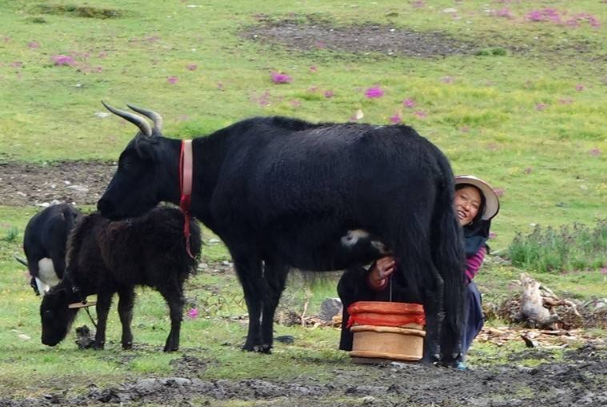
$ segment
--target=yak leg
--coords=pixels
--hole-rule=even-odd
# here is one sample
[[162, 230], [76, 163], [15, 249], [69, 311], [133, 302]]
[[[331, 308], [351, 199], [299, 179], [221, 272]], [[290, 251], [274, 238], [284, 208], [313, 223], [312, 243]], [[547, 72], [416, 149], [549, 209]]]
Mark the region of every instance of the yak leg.
[[106, 332], [107, 320], [112, 299], [113, 293], [103, 292], [99, 292], [97, 299], [96, 309], [98, 320], [97, 330], [95, 338], [94, 348], [99, 350], [104, 349]]
[[180, 330], [183, 317], [183, 310], [185, 302], [183, 295], [183, 289], [182, 284], [179, 283], [177, 277], [173, 277], [171, 280], [158, 287], [158, 290], [166, 301], [169, 307], [171, 325], [171, 329], [166, 341], [164, 349], [164, 352], [171, 352], [179, 350], [180, 336]]
[[264, 348], [262, 343], [261, 330], [261, 315], [267, 290], [267, 284], [262, 275], [261, 261], [258, 256], [237, 255], [233, 254], [234, 266], [242, 286], [249, 316], [249, 324], [247, 338], [242, 348], [242, 350], [268, 353], [270, 349]]
[[423, 362], [428, 363], [432, 363], [437, 362], [440, 358], [440, 349], [441, 327], [444, 319], [443, 300], [444, 283], [442, 278], [436, 273], [434, 276], [434, 284], [430, 287], [424, 287], [423, 292], [424, 298], [423, 302], [426, 320], [426, 334], [424, 346], [424, 351]]
[[136, 296], [132, 287], [127, 289], [121, 290], [118, 293], [119, 296], [118, 311], [122, 327], [122, 337], [121, 341], [123, 349], [132, 349], [133, 340], [133, 336], [131, 328], [131, 324], [133, 315], [134, 297]]
[[266, 261], [264, 269], [264, 279], [269, 287], [269, 292], [263, 305], [261, 324], [261, 334], [263, 351], [270, 352], [273, 344], [273, 325], [275, 313], [277, 307], [281, 296], [286, 284], [286, 279], [290, 268], [281, 262], [273, 261]]

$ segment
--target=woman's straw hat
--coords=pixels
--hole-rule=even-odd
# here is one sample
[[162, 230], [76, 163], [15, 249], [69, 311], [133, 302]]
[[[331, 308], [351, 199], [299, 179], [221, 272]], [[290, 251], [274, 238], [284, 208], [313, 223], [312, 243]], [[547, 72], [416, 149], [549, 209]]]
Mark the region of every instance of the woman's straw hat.
[[484, 196], [485, 200], [485, 206], [482, 218], [484, 220], [490, 220], [498, 214], [500, 207], [499, 199], [497, 195], [490, 185], [484, 181], [474, 176], [466, 175], [455, 176], [455, 185], [464, 184], [469, 184], [479, 189]]

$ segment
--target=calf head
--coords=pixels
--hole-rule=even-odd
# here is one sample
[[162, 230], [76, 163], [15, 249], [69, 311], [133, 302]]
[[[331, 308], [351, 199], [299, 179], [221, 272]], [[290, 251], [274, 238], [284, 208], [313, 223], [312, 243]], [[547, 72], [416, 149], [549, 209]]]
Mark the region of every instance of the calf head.
[[77, 310], [69, 308], [70, 296], [66, 289], [56, 286], [44, 296], [40, 308], [42, 327], [41, 343], [50, 346], [55, 346], [65, 338], [76, 316]]
[[154, 125], [152, 129], [144, 118], [135, 114], [113, 108], [103, 103], [106, 108], [113, 113], [136, 125], [139, 129], [138, 134], [131, 141], [119, 157], [118, 168], [105, 192], [98, 203], [98, 209], [104, 217], [114, 220], [122, 219], [139, 215], [149, 210], [155, 206], [162, 200], [166, 200], [164, 186], [168, 184], [168, 172], [166, 162], [171, 153], [165, 138], [161, 135], [162, 117], [154, 112], [128, 105], [133, 110], [144, 115], [152, 120]]

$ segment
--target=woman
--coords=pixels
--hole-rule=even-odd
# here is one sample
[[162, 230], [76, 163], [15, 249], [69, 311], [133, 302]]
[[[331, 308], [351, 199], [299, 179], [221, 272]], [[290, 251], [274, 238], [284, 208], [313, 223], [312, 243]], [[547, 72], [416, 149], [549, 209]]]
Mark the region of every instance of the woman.
[[[466, 354], [472, 342], [483, 326], [483, 317], [480, 293], [473, 280], [481, 266], [488, 249], [486, 242], [489, 237], [491, 220], [499, 211], [499, 199], [491, 187], [484, 181], [473, 176], [456, 176], [455, 181], [455, 192], [454, 205], [460, 224], [463, 228], [465, 243], [465, 251], [467, 260], [465, 274], [467, 286], [466, 317], [465, 315], [462, 339], [462, 353]], [[395, 274], [390, 285], [388, 277], [394, 272], [397, 260], [389, 255], [378, 260], [367, 270], [360, 268], [346, 270], [338, 285], [338, 292], [344, 307], [340, 346], [340, 350], [352, 350], [352, 334], [346, 326], [348, 317], [347, 306], [358, 301], [377, 301], [420, 302], [407, 289], [399, 274]]]

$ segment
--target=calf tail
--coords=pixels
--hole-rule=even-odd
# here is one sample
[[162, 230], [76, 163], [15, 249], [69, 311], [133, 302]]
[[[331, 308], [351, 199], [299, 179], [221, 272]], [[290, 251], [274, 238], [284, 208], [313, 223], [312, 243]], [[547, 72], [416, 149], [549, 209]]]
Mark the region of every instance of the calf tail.
[[433, 217], [432, 234], [432, 260], [444, 282], [444, 291], [443, 308], [445, 313], [446, 323], [443, 327], [448, 328], [441, 333], [444, 351], [450, 352], [456, 350], [453, 346], [460, 341], [465, 309], [465, 281], [464, 277], [465, 267], [465, 257], [463, 236], [454, 207], [454, 187], [453, 176], [449, 168], [438, 187], [437, 200]]

